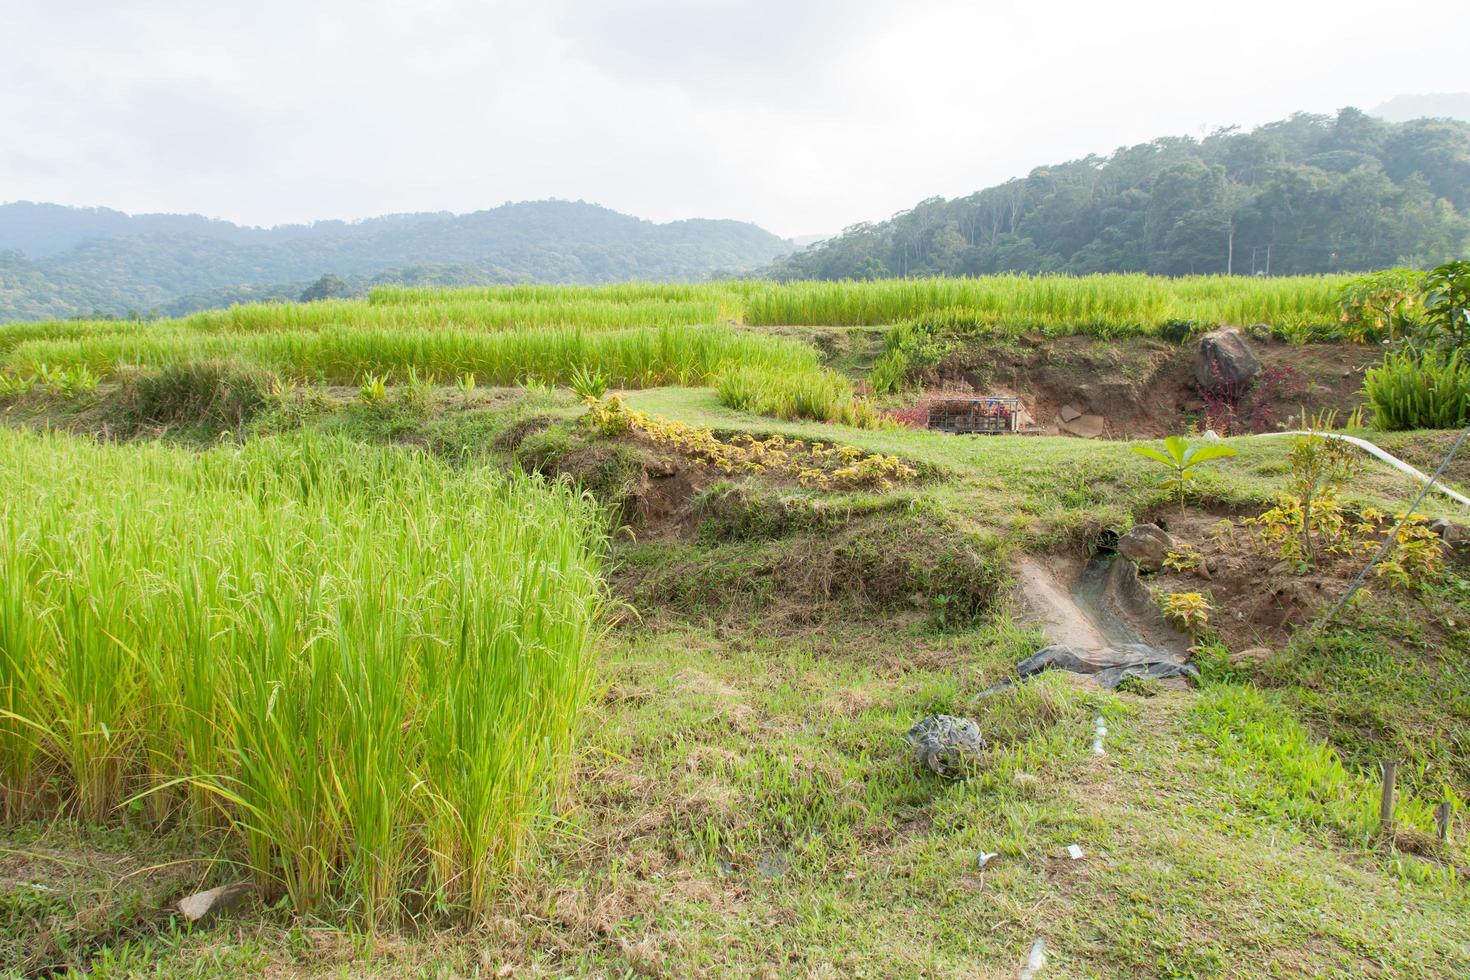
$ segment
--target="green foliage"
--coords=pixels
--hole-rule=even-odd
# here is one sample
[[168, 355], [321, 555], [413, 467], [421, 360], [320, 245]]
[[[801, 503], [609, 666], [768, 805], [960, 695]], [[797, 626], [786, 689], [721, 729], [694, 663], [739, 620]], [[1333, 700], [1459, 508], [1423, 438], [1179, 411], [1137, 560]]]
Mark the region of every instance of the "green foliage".
[[869, 375], [869, 385], [876, 394], [881, 395], [897, 392], [911, 382], [917, 375], [939, 363], [952, 345], [952, 341], [945, 339], [944, 331], [951, 326], [949, 318], [937, 316], [917, 319], [896, 324], [885, 333], [885, 351], [876, 362]]
[[1287, 493], [1295, 502], [1301, 518], [1302, 549], [1307, 562], [1317, 558], [1313, 540], [1314, 519], [1320, 506], [1329, 509], [1336, 504], [1336, 494], [1360, 468], [1361, 458], [1356, 448], [1328, 434], [1336, 417], [1330, 412], [1323, 412], [1307, 421], [1304, 434], [1292, 436], [1288, 456], [1290, 474], [1286, 486]]
[[[465, 215], [413, 215], [346, 224], [330, 221], [287, 229], [256, 229], [174, 215], [99, 218], [98, 214], [60, 208], [37, 222], [39, 233], [10, 238], [25, 255], [0, 247], [0, 321], [90, 315], [95, 311], [124, 316], [131, 310], [181, 312], [212, 306], [300, 297], [325, 270], [331, 269], [341, 284], [326, 292], [360, 295], [378, 284], [400, 283], [415, 287], [488, 286], [499, 283], [609, 283], [636, 277], [689, 283], [706, 279], [719, 270], [748, 271], [788, 251], [789, 243], [751, 224], [733, 221], [707, 220], [655, 224], [582, 202], [543, 201], [519, 203]], [[13, 213], [28, 205], [0, 205], [0, 236]], [[169, 227], [168, 234], [147, 234], [133, 229]], [[77, 226], [68, 234], [46, 235], [68, 223]], [[716, 323], [708, 316], [682, 322]]]
[[1353, 278], [1340, 287], [1338, 295], [1342, 321], [1352, 338], [1360, 342], [1378, 339], [1395, 340], [1410, 332], [1414, 326], [1417, 306], [1422, 304], [1424, 275], [1414, 270], [1390, 269]]
[[215, 430], [240, 430], [270, 403], [275, 380], [267, 373], [217, 362], [197, 362], [170, 366], [125, 379], [121, 393], [123, 412], [138, 426], [202, 426]]
[[[1470, 188], [1464, 162], [1470, 155], [1470, 124], [1447, 120], [1391, 124], [1346, 108], [1333, 118], [1302, 113], [1248, 132], [1224, 129], [1201, 140], [1171, 137], [1050, 166], [959, 199], [930, 198], [882, 223], [860, 225], [777, 263], [770, 273], [780, 280], [854, 280], [870, 278], [873, 268], [898, 277], [991, 275], [1000, 272], [1085, 274], [1141, 271], [1165, 275], [1299, 275], [1388, 268], [1408, 263], [1430, 265], [1461, 252], [1470, 224]], [[1267, 317], [1203, 319], [1248, 324]]]
[[732, 364], [725, 367], [715, 380], [720, 403], [739, 410], [786, 419], [807, 419], [863, 427], [875, 427], [878, 423], [878, 417], [868, 402], [856, 395], [845, 378], [825, 368], [815, 367], [794, 371]]
[[369, 372], [363, 379], [359, 387], [358, 394], [359, 400], [364, 404], [371, 407], [377, 407], [386, 404], [387, 396], [387, 375]]
[[1187, 485], [1194, 477], [1196, 467], [1208, 461], [1236, 456], [1236, 449], [1218, 442], [1191, 444], [1184, 436], [1170, 436], [1164, 440], [1164, 447], [1162, 451], [1149, 446], [1135, 445], [1129, 447], [1135, 453], [1169, 468], [1170, 474], [1161, 484], [1163, 488], [1176, 491], [1179, 504], [1183, 510]]
[[1311, 339], [1337, 339], [1344, 335], [1335, 294], [1341, 280], [1330, 277], [1256, 278], [1211, 276], [1162, 277], [1139, 274], [1100, 275], [990, 275], [977, 278], [926, 278], [864, 282], [789, 282], [752, 291], [747, 298], [745, 321], [752, 324], [817, 324], [850, 326], [914, 322], [919, 331], [930, 335], [1040, 332], [1052, 335], [1086, 334], [1106, 337], [1173, 333], [1180, 321], [1214, 323], [1269, 323], [1280, 333], [1299, 326]]
[[1386, 355], [1382, 364], [1367, 371], [1364, 378], [1364, 390], [1373, 405], [1375, 426], [1385, 430], [1454, 428], [1470, 422], [1470, 362], [1460, 349], [1447, 354], [1431, 350], [1419, 352], [1404, 350]]
[[[408, 370], [445, 375], [468, 371], [489, 384], [519, 384], [529, 377], [553, 384], [568, 384], [574, 370], [600, 372], [613, 387], [636, 388], [673, 384], [692, 385], [710, 383], [721, 368], [730, 362], [789, 372], [814, 371], [818, 356], [811, 347], [795, 341], [719, 326], [664, 327], [589, 332], [574, 328], [492, 332], [446, 328], [357, 328], [337, 326], [305, 331], [267, 329], [256, 332], [206, 333], [183, 326], [62, 340], [29, 340], [11, 350], [4, 367], [11, 373], [35, 373], [42, 364], [68, 369], [83, 367], [100, 374], [114, 372], [119, 365], [159, 366], [193, 360], [225, 359], [259, 366], [287, 377], [351, 384], [366, 374]], [[324, 303], [284, 309], [288, 313], [328, 306]]]
[[[1347, 770], [1337, 752], [1315, 739], [1276, 700], [1252, 687], [1225, 683], [1211, 685], [1203, 692], [1193, 715], [1198, 730], [1215, 744], [1216, 751], [1230, 764], [1259, 774], [1252, 788], [1254, 804], [1269, 813], [1285, 815], [1308, 826], [1331, 828], [1362, 844], [1370, 843], [1377, 831], [1378, 786], [1371, 776]], [[1425, 832], [1433, 827], [1432, 808], [1421, 801], [1401, 795], [1394, 814], [1398, 822]]]
[[1470, 261], [1456, 260], [1437, 266], [1424, 278], [1424, 328], [1423, 345], [1445, 352], [1460, 352], [1470, 345]]
[[581, 399], [589, 399], [600, 400], [606, 392], [608, 387], [606, 378], [599, 372], [578, 365], [572, 370], [570, 378], [570, 386], [575, 394]]
[[1192, 634], [1198, 634], [1209, 626], [1209, 615], [1212, 609], [1210, 602], [1200, 592], [1166, 593], [1159, 600], [1160, 608], [1166, 618], [1185, 631]]
[[91, 823], [184, 821], [238, 856], [267, 890], [283, 892], [301, 915], [340, 901], [372, 928], [398, 917], [409, 892], [485, 914], [501, 881], [517, 869], [567, 782], [577, 724], [592, 678], [590, 649], [602, 609], [600, 513], [571, 489], [482, 470], [459, 472], [424, 455], [316, 439], [272, 439], [199, 453], [146, 445], [122, 447], [0, 429], [0, 778], [7, 821], [66, 812]]

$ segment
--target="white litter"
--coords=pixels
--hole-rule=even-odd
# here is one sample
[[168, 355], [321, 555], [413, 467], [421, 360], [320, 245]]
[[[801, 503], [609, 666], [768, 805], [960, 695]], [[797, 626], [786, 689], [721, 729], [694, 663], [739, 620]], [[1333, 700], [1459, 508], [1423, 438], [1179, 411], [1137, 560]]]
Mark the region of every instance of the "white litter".
[[981, 851], [977, 858], [977, 869], [983, 870], [991, 860], [998, 856], [998, 852], [987, 852]]
[[1107, 733], [1105, 722], [1102, 716], [1097, 716], [1095, 724], [1095, 731], [1092, 750], [1095, 755], [1100, 755], [1104, 754], [1103, 740]]
[[1079, 845], [1074, 844], [1068, 845], [1067, 852], [1071, 860], [1080, 860], [1083, 856], [1083, 852]]
[[1030, 980], [1043, 970], [1047, 961], [1045, 945], [1042, 938], [1038, 937], [1031, 947], [1026, 961], [1019, 974], [1019, 980]]

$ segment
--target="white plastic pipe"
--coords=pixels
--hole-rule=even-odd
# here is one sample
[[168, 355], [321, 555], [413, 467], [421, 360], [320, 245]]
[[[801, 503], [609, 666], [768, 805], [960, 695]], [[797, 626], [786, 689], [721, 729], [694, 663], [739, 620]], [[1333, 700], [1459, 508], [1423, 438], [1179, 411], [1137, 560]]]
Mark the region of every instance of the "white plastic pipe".
[[[1273, 433], [1261, 433], [1254, 437], [1262, 438], [1307, 435], [1318, 435], [1343, 441], [1363, 450], [1401, 472], [1425, 484], [1429, 483], [1431, 478], [1419, 470], [1413, 467], [1366, 440], [1342, 434], [1326, 432], [1308, 432], [1299, 430]], [[1470, 499], [1440, 483], [1436, 483], [1433, 488], [1464, 506], [1470, 507]]]

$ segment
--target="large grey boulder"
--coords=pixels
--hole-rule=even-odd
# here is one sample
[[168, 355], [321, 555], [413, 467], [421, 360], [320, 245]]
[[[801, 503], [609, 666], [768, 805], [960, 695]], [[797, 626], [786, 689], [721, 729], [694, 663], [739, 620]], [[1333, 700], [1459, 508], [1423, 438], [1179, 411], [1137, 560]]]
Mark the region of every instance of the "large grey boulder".
[[1156, 571], [1160, 569], [1165, 558], [1176, 546], [1174, 539], [1166, 532], [1154, 524], [1142, 524], [1136, 526], [1119, 538], [1118, 547], [1119, 553], [1136, 563], [1139, 568], [1150, 571]]
[[1248, 387], [1260, 371], [1260, 365], [1243, 333], [1235, 327], [1224, 327], [1201, 336], [1193, 363], [1193, 373], [1200, 387], [1210, 391], [1233, 387], [1238, 391]]
[[961, 775], [974, 762], [985, 747], [985, 741], [977, 724], [970, 719], [941, 714], [925, 718], [916, 723], [908, 730], [907, 737], [918, 762], [932, 771], [943, 776]]

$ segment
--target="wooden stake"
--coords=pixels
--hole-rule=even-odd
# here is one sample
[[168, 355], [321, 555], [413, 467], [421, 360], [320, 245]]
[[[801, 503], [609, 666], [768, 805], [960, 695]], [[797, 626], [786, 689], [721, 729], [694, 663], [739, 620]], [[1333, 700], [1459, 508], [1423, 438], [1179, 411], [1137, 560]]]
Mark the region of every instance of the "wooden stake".
[[1382, 765], [1382, 774], [1383, 778], [1379, 817], [1380, 821], [1380, 834], [1392, 843], [1395, 836], [1394, 818], [1395, 786], [1397, 761], [1384, 761]]
[[1450, 802], [1442, 802], [1436, 808], [1435, 814], [1437, 834], [1440, 841], [1448, 841], [1449, 837], [1452, 808]]

